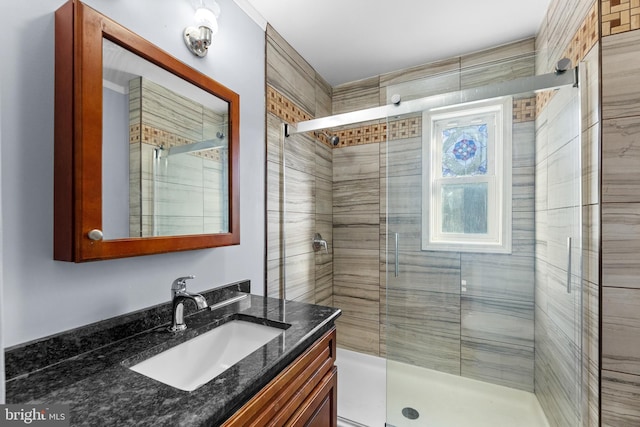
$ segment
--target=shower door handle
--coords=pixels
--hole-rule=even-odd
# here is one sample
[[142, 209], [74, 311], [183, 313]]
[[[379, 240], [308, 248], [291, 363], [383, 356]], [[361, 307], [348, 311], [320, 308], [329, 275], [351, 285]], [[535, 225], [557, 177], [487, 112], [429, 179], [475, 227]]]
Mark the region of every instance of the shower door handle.
[[567, 264], [567, 293], [571, 293], [572, 288], [571, 286], [572, 264], [572, 238], [568, 236], [567, 241]]
[[395, 232], [394, 234], [395, 246], [395, 277], [397, 278], [399, 275], [399, 233]]

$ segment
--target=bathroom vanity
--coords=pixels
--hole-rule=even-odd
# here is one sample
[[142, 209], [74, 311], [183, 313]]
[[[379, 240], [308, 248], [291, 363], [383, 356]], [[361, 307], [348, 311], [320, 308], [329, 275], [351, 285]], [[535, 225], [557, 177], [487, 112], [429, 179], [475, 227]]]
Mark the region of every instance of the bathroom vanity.
[[[340, 309], [250, 295], [241, 301], [213, 310], [206, 309], [195, 313], [188, 313], [192, 306], [185, 306], [187, 330], [173, 334], [166, 330], [171, 316], [171, 307], [168, 303], [11, 348], [6, 350], [6, 403], [55, 404], [69, 404], [71, 425], [238, 426], [290, 425], [295, 426], [336, 426], [337, 369], [334, 365], [336, 350], [335, 320], [340, 314]], [[234, 320], [284, 328], [282, 333], [209, 381], [191, 391], [185, 391], [160, 382], [132, 370], [132, 366]], [[209, 306], [249, 291], [248, 281], [203, 293]], [[205, 359], [215, 361], [216, 355], [213, 349]], [[181, 370], [181, 366], [174, 366], [169, 369]]]

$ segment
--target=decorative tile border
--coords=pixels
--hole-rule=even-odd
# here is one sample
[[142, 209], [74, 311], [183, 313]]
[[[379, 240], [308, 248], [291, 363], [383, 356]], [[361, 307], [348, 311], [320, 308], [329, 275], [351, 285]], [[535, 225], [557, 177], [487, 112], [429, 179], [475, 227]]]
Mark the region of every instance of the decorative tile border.
[[[308, 113], [284, 95], [272, 87], [267, 84], [267, 111], [275, 115], [279, 118], [288, 123], [292, 124], [312, 119], [315, 117]], [[313, 138], [327, 146], [332, 147], [332, 145], [327, 137], [321, 134], [309, 133]]]
[[387, 139], [387, 122], [380, 122], [368, 125], [342, 129], [335, 132], [338, 137], [339, 135], [340, 141], [338, 147], [343, 147], [361, 145], [386, 141]]
[[577, 32], [574, 35], [571, 41], [565, 51], [563, 57], [571, 59], [573, 67], [576, 66], [589, 52], [598, 40], [599, 36], [598, 23], [598, 7], [597, 2], [594, 2]]
[[602, 14], [602, 35], [607, 36], [640, 29], [640, 0], [601, 0]]
[[535, 97], [529, 98], [517, 99], [513, 101], [513, 123], [521, 123], [525, 122], [534, 121], [536, 116], [536, 107], [537, 103]]
[[389, 140], [394, 140], [403, 139], [421, 136], [422, 132], [422, 117], [413, 117], [407, 119], [394, 121], [390, 121], [388, 125], [389, 129]]
[[[134, 124], [130, 126], [130, 144], [138, 143], [142, 143], [168, 149], [172, 147], [184, 145], [196, 142], [172, 133], [146, 125]], [[192, 154], [207, 159], [221, 161], [221, 150], [217, 149], [210, 149]]]
[[268, 111], [285, 121], [291, 124], [312, 119], [314, 117], [305, 111], [281, 93], [276, 90], [267, 84], [267, 107]]

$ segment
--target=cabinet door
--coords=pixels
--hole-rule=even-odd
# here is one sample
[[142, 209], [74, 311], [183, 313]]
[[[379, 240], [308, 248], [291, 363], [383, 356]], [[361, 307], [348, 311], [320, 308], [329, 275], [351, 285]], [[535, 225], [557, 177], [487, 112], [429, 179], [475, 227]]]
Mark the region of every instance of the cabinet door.
[[337, 367], [334, 366], [300, 408], [300, 410], [288, 421], [287, 426], [298, 427], [337, 427]]

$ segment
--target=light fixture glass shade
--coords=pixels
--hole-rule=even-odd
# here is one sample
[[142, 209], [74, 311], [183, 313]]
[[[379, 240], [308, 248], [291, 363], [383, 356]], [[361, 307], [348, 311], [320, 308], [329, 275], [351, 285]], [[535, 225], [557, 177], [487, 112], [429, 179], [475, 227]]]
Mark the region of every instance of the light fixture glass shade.
[[192, 4], [196, 11], [193, 25], [186, 28], [183, 34], [184, 41], [191, 52], [200, 57], [206, 56], [209, 47], [212, 41], [212, 37], [218, 32], [218, 27], [217, 18], [220, 14], [220, 8], [218, 4], [215, 0], [192, 0]]
[[217, 19], [213, 11], [207, 8], [202, 7], [196, 10], [195, 17], [195, 25], [198, 27], [205, 26], [211, 30], [211, 35], [215, 35], [217, 33], [218, 29]]

